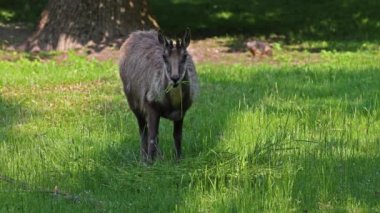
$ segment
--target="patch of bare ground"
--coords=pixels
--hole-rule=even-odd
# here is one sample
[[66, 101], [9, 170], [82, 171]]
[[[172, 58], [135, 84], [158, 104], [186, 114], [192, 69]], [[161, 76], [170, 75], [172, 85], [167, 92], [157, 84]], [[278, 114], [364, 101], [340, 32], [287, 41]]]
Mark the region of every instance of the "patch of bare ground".
[[[279, 51], [273, 49], [273, 55], [269, 56], [253, 56], [244, 44], [251, 39], [237, 36], [235, 37], [217, 37], [194, 40], [189, 47], [189, 51], [192, 55], [195, 62], [198, 63], [221, 64], [244, 64], [251, 65], [263, 63], [275, 65], [280, 64], [284, 62], [294, 64], [298, 64], [315, 63], [321, 61], [318, 53], [306, 53], [298, 51], [286, 50], [286, 47]], [[59, 63], [67, 59], [67, 52], [42, 52], [26, 53], [22, 51], [18, 51], [17, 48], [32, 32], [32, 28], [23, 24], [0, 24], [0, 60], [16, 61], [22, 58], [26, 58], [30, 60], [38, 60], [43, 61], [54, 60]], [[119, 50], [120, 46], [124, 41], [118, 40], [111, 44], [97, 45], [90, 45], [81, 49], [75, 50], [78, 54], [83, 55], [91, 59], [102, 61], [110, 60], [117, 63], [119, 56]]]
[[[317, 63], [321, 61], [320, 55], [317, 53], [308, 53], [297, 51], [291, 51], [286, 49], [282, 50], [274, 50], [272, 55], [253, 56], [249, 50], [245, 46], [246, 39], [240, 38], [235, 39], [232, 44], [231, 39], [219, 38], [207, 38], [205, 39], [192, 41], [188, 50], [196, 63], [221, 64], [229, 65], [230, 64], [244, 64], [248, 65], [261, 64], [265, 63], [266, 64], [276, 65], [284, 63], [297, 64]], [[92, 48], [87, 48], [79, 50], [78, 53], [82, 55], [86, 55], [89, 59], [93, 59], [103, 61], [111, 60], [117, 63], [119, 56], [119, 45], [109, 45], [96, 52]], [[55, 58], [61, 59], [65, 58], [65, 53]]]
[[194, 60], [199, 63], [220, 63], [224, 64], [239, 63], [250, 63], [252, 58], [252, 57], [248, 51], [231, 51], [227, 44], [226, 40], [215, 38], [205, 38], [207, 39], [193, 41], [188, 51], [192, 54]]
[[15, 47], [19, 45], [32, 33], [32, 29], [31, 27], [26, 25], [27, 24], [20, 23], [4, 24], [0, 22], [0, 49], [11, 49], [9, 50], [15, 49]]
[[[249, 51], [244, 48], [234, 49], [234, 47], [230, 47], [228, 40], [221, 38], [207, 38], [205, 39], [192, 41], [188, 50], [192, 56], [194, 61], [197, 63], [225, 64], [234, 64], [238, 63], [245, 64], [255, 63], [264, 61], [268, 59], [268, 57], [253, 57]], [[106, 60], [112, 60], [117, 61], [119, 54], [118, 47], [113, 46], [111, 47], [106, 47], [99, 51], [87, 51], [88, 57], [92, 59], [96, 59], [101, 61]]]

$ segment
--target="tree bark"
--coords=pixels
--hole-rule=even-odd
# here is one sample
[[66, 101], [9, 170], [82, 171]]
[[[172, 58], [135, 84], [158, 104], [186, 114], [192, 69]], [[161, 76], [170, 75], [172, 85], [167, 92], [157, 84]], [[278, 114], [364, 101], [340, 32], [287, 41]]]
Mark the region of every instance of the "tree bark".
[[140, 29], [158, 28], [158, 25], [149, 13], [148, 8], [148, 0], [49, 0], [46, 7], [42, 13], [36, 30], [30, 38], [24, 43], [23, 48], [30, 51], [51, 50], [66, 50], [86, 46], [101, 49], [107, 45], [114, 42], [118, 39], [125, 37], [131, 32]]

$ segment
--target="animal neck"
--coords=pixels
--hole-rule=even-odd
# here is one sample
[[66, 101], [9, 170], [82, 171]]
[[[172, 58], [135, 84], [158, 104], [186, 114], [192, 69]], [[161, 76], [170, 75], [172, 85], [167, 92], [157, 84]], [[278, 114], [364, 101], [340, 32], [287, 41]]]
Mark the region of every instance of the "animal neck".
[[178, 109], [182, 108], [184, 103], [183, 102], [186, 97], [189, 93], [189, 88], [190, 84], [188, 76], [188, 74], [186, 71], [185, 75], [178, 86], [174, 87], [171, 88], [168, 92], [168, 97], [170, 101], [170, 103], [173, 107]]
[[183, 100], [183, 95], [182, 84], [180, 84], [176, 87], [173, 87], [168, 93], [171, 105], [176, 108], [181, 108], [181, 107]]

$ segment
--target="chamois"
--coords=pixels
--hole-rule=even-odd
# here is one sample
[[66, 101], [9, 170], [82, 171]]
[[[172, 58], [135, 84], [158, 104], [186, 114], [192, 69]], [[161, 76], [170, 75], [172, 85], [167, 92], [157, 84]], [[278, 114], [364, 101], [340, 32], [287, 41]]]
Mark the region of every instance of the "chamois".
[[186, 112], [190, 107], [198, 92], [199, 86], [195, 66], [191, 56], [186, 49], [190, 43], [190, 30], [187, 28], [182, 38], [176, 40], [175, 44], [161, 33], [154, 30], [146, 31], [138, 31], [131, 33], [121, 48], [121, 53], [119, 65], [120, 76], [122, 81], [125, 94], [130, 108], [134, 114], [138, 122], [140, 137], [140, 150], [141, 156], [144, 161], [152, 162], [156, 155], [158, 148], [158, 133], [160, 116], [173, 121], [174, 127], [173, 133], [175, 149], [177, 159], [181, 158], [181, 148], [183, 121]]

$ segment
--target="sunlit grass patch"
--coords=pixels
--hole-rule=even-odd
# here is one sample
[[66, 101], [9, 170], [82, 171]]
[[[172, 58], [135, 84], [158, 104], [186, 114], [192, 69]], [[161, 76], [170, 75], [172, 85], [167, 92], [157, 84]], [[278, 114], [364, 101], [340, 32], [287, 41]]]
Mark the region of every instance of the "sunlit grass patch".
[[160, 129], [160, 147], [163, 154], [152, 167], [140, 163], [138, 130], [136, 122], [127, 105], [118, 75], [117, 66], [109, 62], [91, 61], [73, 54], [62, 62], [34, 60], [24, 58], [14, 61], [0, 61], [0, 198], [2, 211], [11, 211], [37, 209], [43, 211], [133, 211], [196, 212], [222, 211], [253, 212], [344, 211], [376, 211], [380, 209], [377, 194], [380, 190], [379, 167], [380, 132], [379, 111], [380, 66], [377, 53], [366, 51], [355, 53], [327, 52], [317, 54], [321, 61], [302, 64], [284, 60], [274, 64], [259, 64], [252, 66], [237, 64], [230, 65], [198, 64], [198, 69], [201, 82], [201, 93], [198, 100], [189, 111], [184, 124], [184, 158], [180, 163], [174, 160], [171, 122], [162, 119]]

